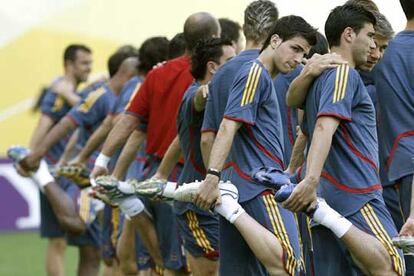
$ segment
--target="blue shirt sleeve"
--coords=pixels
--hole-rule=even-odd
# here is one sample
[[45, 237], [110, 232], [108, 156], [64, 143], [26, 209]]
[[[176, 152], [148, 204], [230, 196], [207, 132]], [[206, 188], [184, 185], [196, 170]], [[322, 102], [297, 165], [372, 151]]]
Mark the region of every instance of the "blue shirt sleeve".
[[227, 104], [224, 116], [225, 118], [233, 120], [252, 125], [255, 124], [258, 109], [262, 100], [264, 100], [271, 89], [267, 87], [263, 79], [263, 69], [258, 63], [252, 63], [252, 66], [245, 68], [249, 70], [241, 70], [234, 80]]
[[360, 82], [360, 78], [356, 70], [350, 69], [348, 65], [342, 65], [328, 73], [323, 85], [319, 102], [318, 117], [323, 116], [328, 116], [335, 117], [341, 120], [352, 121], [352, 106], [355, 101], [356, 93], [358, 89], [358, 83]]
[[105, 89], [99, 89], [89, 94], [79, 105], [73, 107], [69, 114], [70, 118], [78, 125], [86, 127], [93, 126], [100, 123], [106, 116], [111, 110], [113, 105], [111, 97], [109, 97], [109, 92], [105, 93]]

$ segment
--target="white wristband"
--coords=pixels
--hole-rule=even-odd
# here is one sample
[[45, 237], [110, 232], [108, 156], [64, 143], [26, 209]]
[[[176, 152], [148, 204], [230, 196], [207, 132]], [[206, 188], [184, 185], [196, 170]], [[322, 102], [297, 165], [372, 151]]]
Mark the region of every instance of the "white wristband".
[[102, 153], [100, 153], [97, 158], [96, 157], [95, 164], [93, 165], [105, 168], [107, 168], [107, 166], [111, 158], [107, 156]]
[[124, 214], [130, 218], [131, 218], [145, 210], [144, 209], [144, 206], [142, 202], [139, 198], [135, 196], [131, 196], [123, 199], [118, 202], [119, 206], [119, 207]]

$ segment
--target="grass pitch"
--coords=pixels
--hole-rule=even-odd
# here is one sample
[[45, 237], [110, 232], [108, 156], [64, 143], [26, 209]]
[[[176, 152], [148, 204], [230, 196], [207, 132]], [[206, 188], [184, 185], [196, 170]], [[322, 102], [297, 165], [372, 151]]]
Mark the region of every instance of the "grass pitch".
[[[39, 275], [46, 275], [45, 266], [45, 256], [47, 244], [47, 239], [41, 239], [38, 232], [8, 233], [4, 233], [0, 232], [0, 276], [6, 276], [11, 275], [16, 276]], [[76, 270], [78, 259], [78, 252], [77, 248], [68, 246], [65, 255], [65, 275], [76, 275]]]

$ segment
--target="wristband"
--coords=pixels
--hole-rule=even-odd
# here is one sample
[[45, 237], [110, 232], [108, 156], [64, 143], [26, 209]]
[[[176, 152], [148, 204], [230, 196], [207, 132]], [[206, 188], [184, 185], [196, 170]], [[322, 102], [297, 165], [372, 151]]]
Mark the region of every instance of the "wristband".
[[220, 180], [221, 174], [222, 173], [218, 170], [213, 168], [210, 168], [208, 169], [206, 174], [209, 174], [214, 175], [218, 177]]
[[111, 158], [107, 156], [102, 153], [100, 153], [97, 158], [96, 157], [95, 164], [93, 165], [105, 168], [107, 168], [107, 166]]

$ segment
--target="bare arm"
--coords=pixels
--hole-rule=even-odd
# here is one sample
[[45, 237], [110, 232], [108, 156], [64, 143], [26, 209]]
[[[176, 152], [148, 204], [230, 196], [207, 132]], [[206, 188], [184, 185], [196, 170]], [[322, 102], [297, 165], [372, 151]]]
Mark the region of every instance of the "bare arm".
[[290, 162], [286, 171], [291, 175], [295, 173], [298, 168], [303, 164], [304, 160], [304, 152], [306, 145], [307, 141], [307, 137], [299, 130], [298, 135], [295, 141], [292, 151]]
[[67, 145], [66, 146], [64, 151], [60, 159], [59, 164], [59, 165], [63, 165], [68, 163], [69, 160], [73, 157], [75, 153], [74, 152], [79, 136], [79, 129], [76, 129], [73, 133]]
[[167, 179], [170, 174], [179, 160], [180, 157], [182, 153], [180, 142], [178, 135], [177, 135], [172, 142], [169, 147], [163, 158], [159, 167], [156, 172], [155, 177], [159, 178], [160, 179]]
[[328, 117], [324, 116], [317, 119], [309, 152], [307, 156], [306, 171], [305, 177], [296, 187], [289, 198], [283, 203], [284, 207], [289, 209], [294, 212], [297, 212], [303, 210], [316, 200], [316, 189], [319, 183], [320, 176], [325, 162], [331, 147], [332, 138], [340, 122], [339, 120], [333, 117]]
[[95, 131], [88, 140], [87, 142], [81, 151], [78, 155], [75, 162], [73, 163], [79, 163], [81, 164], [86, 162], [89, 157], [105, 140], [105, 139], [111, 130], [112, 128], [113, 117], [112, 115], [108, 115], [102, 123]]
[[193, 99], [194, 105], [195, 110], [199, 112], [205, 109], [206, 102], [208, 94], [208, 85], [203, 85], [199, 87]]
[[202, 156], [205, 167], [208, 167], [211, 150], [213, 146], [215, 140], [216, 134], [213, 132], [205, 132], [201, 134], [201, 138], [200, 145]]
[[36, 127], [32, 135], [29, 148], [34, 149], [38, 147], [54, 124], [54, 121], [49, 116], [42, 114]]
[[81, 99], [81, 97], [75, 92], [75, 88], [73, 84], [64, 78], [53, 86], [53, 90], [60, 96], [62, 97], [72, 106], [76, 105]]
[[142, 145], [145, 139], [146, 135], [143, 131], [135, 130], [131, 135], [128, 140], [121, 153], [119, 157], [113, 172], [112, 174], [115, 178], [120, 179], [124, 179], [130, 165], [134, 160], [136, 156], [138, 151]]
[[40, 145], [33, 149], [33, 152], [31, 153], [23, 160], [21, 162], [22, 167], [28, 171], [32, 171], [36, 169], [39, 165], [41, 158], [45, 155], [48, 150], [60, 140], [71, 130], [75, 128], [75, 126], [71, 120], [65, 117], [49, 131], [46, 137], [45, 137]]
[[314, 54], [311, 59], [308, 60], [302, 71], [296, 79], [292, 81], [288, 90], [286, 97], [286, 101], [288, 106], [293, 107], [301, 107], [305, 100], [307, 93], [315, 78], [321, 74], [327, 69], [336, 67], [337, 65], [347, 63], [346, 61], [342, 59], [340, 55], [333, 53], [329, 53], [324, 55]]
[[[224, 118], [220, 126], [217, 136], [216, 140], [214, 142], [211, 153], [208, 168], [213, 168], [220, 171], [222, 170], [231, 148], [235, 134], [242, 124], [238, 122], [230, 120]], [[200, 185], [200, 189], [195, 197], [194, 203], [201, 208], [206, 209], [210, 208], [213, 203], [219, 201], [219, 194], [218, 185], [219, 179], [216, 175], [207, 174], [206, 178], [204, 181], [203, 185]]]

